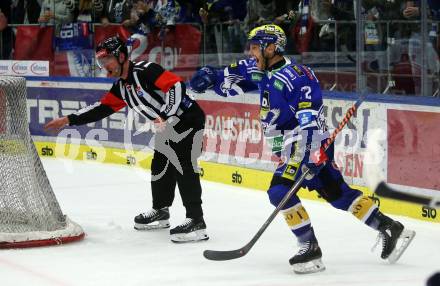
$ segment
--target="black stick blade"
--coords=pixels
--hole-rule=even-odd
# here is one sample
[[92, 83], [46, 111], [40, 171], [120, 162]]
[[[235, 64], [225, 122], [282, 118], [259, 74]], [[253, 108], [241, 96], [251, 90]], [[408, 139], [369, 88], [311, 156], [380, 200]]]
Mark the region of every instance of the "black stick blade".
[[247, 254], [247, 252], [245, 249], [241, 248], [241, 249], [226, 251], [206, 250], [203, 252], [203, 256], [207, 259], [209, 260], [220, 261], [230, 260], [239, 258]]
[[385, 182], [381, 182], [376, 188], [375, 193], [376, 195], [388, 198], [405, 201], [423, 205], [430, 205], [431, 201], [431, 199], [429, 198], [418, 196], [400, 192], [393, 189], [388, 186]]

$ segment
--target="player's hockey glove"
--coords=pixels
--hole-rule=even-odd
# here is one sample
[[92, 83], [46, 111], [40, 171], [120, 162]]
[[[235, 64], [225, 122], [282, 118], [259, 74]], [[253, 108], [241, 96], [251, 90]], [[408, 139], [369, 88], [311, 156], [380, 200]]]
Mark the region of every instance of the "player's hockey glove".
[[204, 92], [208, 89], [213, 87], [216, 83], [217, 78], [216, 77], [216, 69], [210, 66], [204, 66], [195, 73], [191, 79], [190, 82], [191, 89], [195, 92], [200, 93]]
[[[310, 153], [310, 157], [304, 165], [310, 170], [309, 174], [310, 175], [305, 178], [309, 179], [313, 178], [313, 176], [320, 172], [320, 171], [325, 165], [328, 161], [329, 159], [325, 151], [321, 146], [319, 149], [311, 150]], [[305, 170], [305, 168], [303, 168], [303, 173]]]

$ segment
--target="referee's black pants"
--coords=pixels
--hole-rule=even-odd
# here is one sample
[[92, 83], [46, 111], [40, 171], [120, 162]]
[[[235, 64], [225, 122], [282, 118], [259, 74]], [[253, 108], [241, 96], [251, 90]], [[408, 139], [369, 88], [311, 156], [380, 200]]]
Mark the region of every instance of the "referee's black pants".
[[[203, 216], [201, 195], [202, 191], [200, 181], [200, 177], [197, 168], [197, 158], [200, 157], [202, 151], [203, 133], [205, 122], [205, 113], [195, 101], [180, 117], [180, 121], [174, 126], [174, 130], [178, 133], [182, 133], [192, 128], [190, 133], [178, 142], [174, 142], [170, 139], [165, 142], [176, 154], [183, 173], [180, 173], [167, 154], [160, 153], [160, 148], [155, 148], [154, 154], [151, 167], [152, 177], [151, 185], [153, 202], [153, 208], [158, 209], [171, 206], [174, 198], [176, 184], [178, 185], [183, 204], [186, 209], [186, 218], [198, 218]], [[157, 147], [157, 141], [160, 136], [157, 136], [155, 143]], [[154, 181], [154, 177], [159, 178]]]

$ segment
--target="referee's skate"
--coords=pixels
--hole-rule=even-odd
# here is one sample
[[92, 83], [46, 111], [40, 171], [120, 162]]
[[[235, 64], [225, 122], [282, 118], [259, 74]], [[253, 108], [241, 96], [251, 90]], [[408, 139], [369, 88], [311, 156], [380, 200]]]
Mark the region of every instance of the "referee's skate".
[[201, 218], [194, 219], [192, 218], [186, 218], [183, 223], [175, 227], [170, 230], [171, 241], [176, 243], [189, 242], [201, 241], [210, 239], [206, 231], [206, 225], [204, 221], [203, 217]]
[[148, 230], [168, 228], [170, 227], [169, 219], [170, 217], [169, 213], [169, 209], [166, 207], [158, 210], [154, 209], [149, 210], [148, 212], [137, 215], [134, 219], [135, 224], [134, 227], [137, 230]]

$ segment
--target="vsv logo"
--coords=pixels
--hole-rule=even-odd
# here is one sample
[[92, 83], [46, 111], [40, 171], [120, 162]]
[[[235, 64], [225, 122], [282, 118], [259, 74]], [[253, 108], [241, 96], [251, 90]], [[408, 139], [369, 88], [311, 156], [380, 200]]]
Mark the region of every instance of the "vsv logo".
[[53, 156], [54, 154], [54, 153], [53, 149], [48, 147], [49, 146], [45, 146], [45, 147], [41, 149], [42, 156]]
[[232, 174], [232, 183], [241, 184], [242, 182], [242, 175], [239, 174], [238, 171], [234, 171], [236, 172]]

